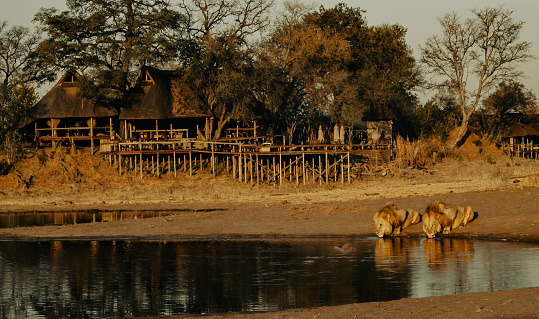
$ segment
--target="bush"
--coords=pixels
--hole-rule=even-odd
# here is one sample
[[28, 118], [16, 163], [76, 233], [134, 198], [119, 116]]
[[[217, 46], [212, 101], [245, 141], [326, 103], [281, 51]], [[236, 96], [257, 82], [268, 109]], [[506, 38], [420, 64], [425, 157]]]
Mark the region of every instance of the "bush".
[[0, 162], [0, 176], [6, 175], [13, 171], [14, 167], [15, 166], [11, 163], [8, 163], [5, 159], [1, 161]]
[[13, 164], [20, 155], [22, 151], [22, 135], [16, 130], [8, 130], [10, 131], [5, 131], [1, 133], [0, 140], [1, 140], [0, 151], [6, 155], [8, 164]]

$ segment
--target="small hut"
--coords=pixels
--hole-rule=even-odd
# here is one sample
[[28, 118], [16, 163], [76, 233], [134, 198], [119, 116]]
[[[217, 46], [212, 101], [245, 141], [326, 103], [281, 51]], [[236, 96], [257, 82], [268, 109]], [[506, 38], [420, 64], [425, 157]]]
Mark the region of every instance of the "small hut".
[[106, 106], [96, 103], [95, 99], [86, 99], [79, 94], [80, 90], [77, 85], [80, 75], [75, 71], [67, 71], [53, 88], [33, 107], [29, 111], [28, 115], [20, 124], [20, 129], [31, 136], [32, 131], [37, 142], [55, 142], [63, 140], [68, 140], [73, 143], [78, 140], [81, 144], [90, 142], [93, 148], [94, 140], [109, 139], [113, 134], [112, 123], [119, 113], [113, 106]]
[[200, 102], [188, 85], [181, 81], [176, 72], [163, 70], [145, 66], [140, 69], [137, 82], [130, 95], [121, 108], [119, 116], [120, 122], [120, 136], [125, 139], [172, 139], [195, 138], [197, 133], [197, 127], [204, 125], [205, 121], [209, 116], [200, 110]]
[[537, 158], [539, 150], [539, 130], [530, 125], [522, 123], [519, 121], [514, 121], [502, 136], [502, 149], [512, 155]]

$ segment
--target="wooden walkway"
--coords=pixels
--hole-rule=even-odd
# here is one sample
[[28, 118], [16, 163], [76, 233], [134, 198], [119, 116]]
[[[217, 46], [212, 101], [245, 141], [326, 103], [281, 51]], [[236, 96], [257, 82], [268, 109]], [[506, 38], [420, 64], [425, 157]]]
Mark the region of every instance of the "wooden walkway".
[[201, 172], [210, 173], [214, 177], [226, 173], [241, 182], [256, 185], [282, 185], [285, 180], [296, 185], [314, 183], [326, 184], [330, 182], [350, 183], [352, 179], [358, 177], [357, 166], [369, 160], [373, 165], [390, 161], [391, 148], [389, 144], [325, 145], [258, 145], [235, 142], [225, 142], [201, 141], [184, 139], [184, 140], [103, 142], [100, 146], [100, 154], [108, 158], [109, 163], [118, 169], [120, 174], [129, 174], [143, 178], [148, 175], [159, 176], [166, 173], [195, 175]]

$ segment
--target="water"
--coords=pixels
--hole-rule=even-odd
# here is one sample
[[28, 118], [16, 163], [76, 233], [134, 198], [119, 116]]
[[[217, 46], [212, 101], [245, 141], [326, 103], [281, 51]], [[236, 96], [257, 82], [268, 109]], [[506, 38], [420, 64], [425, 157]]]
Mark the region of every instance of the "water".
[[[56, 225], [61, 225], [83, 223], [102, 222], [122, 220], [133, 219], [138, 219], [167, 216], [173, 215], [188, 211], [195, 211], [193, 210], [180, 210], [146, 211], [142, 210], [128, 211], [110, 211], [88, 210], [86, 211], [62, 212], [41, 212], [43, 211], [29, 212], [0, 213], [0, 228], [11, 228]], [[206, 212], [220, 210], [224, 209], [205, 209], [196, 211], [200, 212]]]
[[6, 241], [0, 242], [0, 317], [5, 318], [90, 318], [232, 312], [236, 311], [271, 311], [296, 308], [441, 295], [466, 292], [493, 291], [534, 286], [539, 286], [539, 244], [449, 239], [432, 240], [404, 238], [385, 239], [371, 238], [339, 239], [250, 240], [112, 241], [60, 241], [40, 242]]

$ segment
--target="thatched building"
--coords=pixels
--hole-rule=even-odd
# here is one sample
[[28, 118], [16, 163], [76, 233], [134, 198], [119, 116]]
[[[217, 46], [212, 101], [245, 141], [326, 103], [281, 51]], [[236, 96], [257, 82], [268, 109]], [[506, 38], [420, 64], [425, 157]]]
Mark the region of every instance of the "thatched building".
[[209, 116], [200, 110], [200, 102], [187, 84], [180, 80], [177, 72], [161, 70], [150, 67], [141, 67], [137, 82], [130, 95], [121, 108], [119, 116], [120, 122], [120, 135], [125, 139], [166, 139], [197, 138], [197, 126], [203, 126], [205, 121]]
[[67, 71], [51, 90], [34, 106], [30, 110], [27, 117], [23, 119], [20, 125], [21, 130], [29, 135], [33, 134], [37, 142], [67, 140], [74, 141], [90, 141], [102, 139], [110, 139], [110, 136], [114, 134], [112, 121], [117, 118], [118, 112], [114, 107], [106, 107], [95, 102], [95, 99], [88, 99], [81, 96], [77, 85], [80, 75], [74, 71]]

